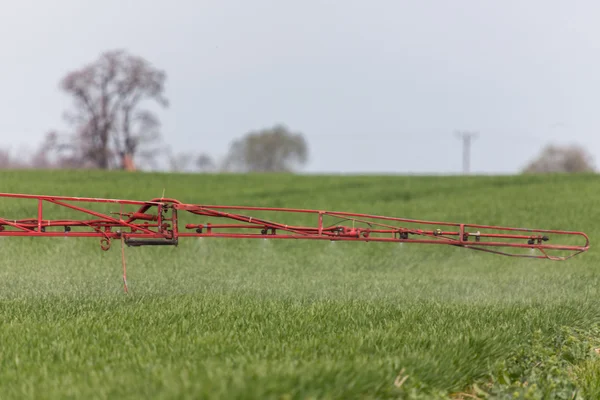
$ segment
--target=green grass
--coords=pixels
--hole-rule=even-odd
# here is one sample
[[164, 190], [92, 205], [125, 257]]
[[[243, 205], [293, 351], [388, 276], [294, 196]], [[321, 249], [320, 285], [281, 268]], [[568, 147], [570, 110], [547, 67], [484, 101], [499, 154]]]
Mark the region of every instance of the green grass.
[[[182, 175], [71, 172], [1, 171], [0, 192], [93, 196], [146, 200], [163, 195], [194, 203], [318, 208], [435, 220], [579, 230], [589, 233], [593, 245], [590, 251], [566, 262], [516, 259], [448, 247], [397, 244], [209, 239], [182, 240], [179, 247], [127, 248], [129, 295], [123, 293], [118, 242], [107, 253], [100, 250], [97, 240], [0, 238], [0, 399], [130, 398], [412, 398], [458, 398], [458, 392], [490, 398], [585, 399], [600, 398], [600, 366], [595, 349], [600, 347], [599, 255], [594, 246], [600, 234], [599, 217], [600, 181], [595, 175], [496, 177], [398, 177]], [[35, 209], [19, 203], [0, 201], [0, 217], [18, 218], [35, 216]]]

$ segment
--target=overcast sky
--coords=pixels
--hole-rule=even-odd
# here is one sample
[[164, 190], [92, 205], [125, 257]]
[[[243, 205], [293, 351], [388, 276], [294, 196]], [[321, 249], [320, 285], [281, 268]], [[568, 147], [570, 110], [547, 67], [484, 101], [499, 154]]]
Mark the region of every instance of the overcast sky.
[[20, 0], [3, 3], [0, 13], [1, 80], [0, 101], [0, 146], [16, 150], [24, 143], [34, 147], [48, 129], [65, 128], [62, 115], [71, 102], [57, 87], [62, 75], [95, 59], [105, 50], [121, 48], [143, 57], [168, 73], [166, 94], [172, 105], [160, 113], [164, 138], [177, 151], [205, 151], [217, 156], [224, 154], [232, 140], [251, 130], [282, 123], [306, 135], [311, 150], [306, 172], [460, 173], [462, 145], [454, 130], [477, 130], [480, 136], [472, 144], [471, 171], [479, 173], [515, 173], [547, 143], [576, 143], [586, 146], [600, 164], [600, 1], [508, 0], [500, 1], [462, 0], [448, 1], [418, 0], [304, 0], [300, 1], [264, 0], [163, 0], [62, 0], [44, 1]]

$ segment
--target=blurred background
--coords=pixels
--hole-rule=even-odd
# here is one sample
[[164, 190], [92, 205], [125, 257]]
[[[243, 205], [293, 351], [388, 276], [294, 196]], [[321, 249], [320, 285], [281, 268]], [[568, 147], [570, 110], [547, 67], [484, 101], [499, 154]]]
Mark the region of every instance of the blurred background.
[[36, 2], [24, 0], [2, 4], [0, 32], [2, 90], [0, 96], [0, 168], [91, 168], [157, 171], [432, 174], [502, 174], [593, 171], [600, 146], [598, 104], [600, 55], [599, 28], [600, 3], [592, 1], [507, 0], [503, 2], [410, 0], [333, 1], [329, 0], [280, 1], [270, 0], [173, 1], [125, 0]]

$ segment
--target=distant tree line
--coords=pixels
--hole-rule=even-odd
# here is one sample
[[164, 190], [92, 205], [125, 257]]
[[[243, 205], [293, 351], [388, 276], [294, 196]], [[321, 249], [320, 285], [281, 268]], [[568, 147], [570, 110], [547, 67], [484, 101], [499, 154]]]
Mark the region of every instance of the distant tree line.
[[536, 158], [529, 163], [523, 170], [523, 173], [566, 173], [589, 172], [595, 172], [595, 165], [592, 157], [583, 147], [575, 145], [560, 146], [556, 145], [547, 145]]
[[232, 142], [229, 151], [220, 161], [202, 151], [197, 154], [187, 152], [176, 154], [169, 150], [163, 155], [165, 147], [161, 141], [161, 124], [157, 115], [146, 106], [152, 104], [168, 108], [169, 102], [165, 95], [166, 73], [139, 56], [132, 55], [122, 50], [104, 52], [97, 60], [65, 75], [60, 82], [60, 87], [72, 100], [72, 107], [63, 115], [70, 129], [65, 132], [51, 131], [47, 133], [41, 145], [27, 160], [20, 153], [16, 158], [7, 150], [0, 150], [0, 167], [69, 168], [87, 168], [132, 170], [157, 167], [161, 156], [166, 156], [169, 169], [177, 171], [183, 170], [263, 172], [291, 172], [305, 164], [308, 158], [308, 146], [302, 133], [293, 132], [281, 124], [248, 133]]
[[294, 172], [307, 162], [308, 156], [308, 145], [302, 133], [291, 131], [283, 124], [277, 124], [271, 127], [249, 132], [242, 137], [233, 141], [230, 145], [228, 153], [220, 160], [213, 157], [206, 153], [201, 153], [197, 155], [186, 153], [171, 154], [169, 158], [170, 167], [171, 171], [182, 171], [191, 170], [213, 172], [219, 171], [226, 172]]
[[[166, 72], [157, 68], [141, 57], [132, 55], [122, 50], [104, 52], [98, 59], [81, 68], [69, 72], [60, 81], [60, 88], [74, 101], [63, 117], [71, 129], [66, 132], [51, 131], [47, 133], [39, 148], [26, 157], [22, 154], [14, 156], [7, 149], [0, 149], [0, 168], [88, 168], [132, 170], [157, 167], [160, 156], [165, 156], [169, 170], [180, 171], [293, 172], [307, 163], [309, 152], [308, 145], [302, 133], [292, 131], [282, 124], [249, 132], [232, 142], [227, 153], [219, 160], [205, 152], [161, 153], [166, 148], [161, 141], [161, 124], [157, 115], [144, 105], [151, 103], [164, 108], [170, 106], [165, 94]], [[582, 147], [548, 145], [538, 156], [522, 169], [522, 173], [587, 172], [596, 171], [591, 157]]]

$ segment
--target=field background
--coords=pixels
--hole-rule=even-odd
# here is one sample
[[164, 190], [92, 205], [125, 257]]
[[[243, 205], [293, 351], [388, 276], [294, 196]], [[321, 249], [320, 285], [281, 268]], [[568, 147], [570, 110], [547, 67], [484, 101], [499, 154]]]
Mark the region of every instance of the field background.
[[[415, 245], [214, 239], [183, 239], [178, 247], [126, 248], [130, 294], [123, 294], [119, 243], [106, 253], [100, 250], [98, 240], [0, 238], [0, 399], [131, 398], [412, 398], [470, 398], [488, 393], [488, 398], [600, 399], [600, 368], [595, 349], [600, 348], [599, 255], [595, 246], [599, 236], [600, 181], [595, 175], [494, 177], [437, 177], [148, 174], [111, 172], [0, 171], [0, 192], [119, 198], [146, 200], [164, 195], [191, 203], [317, 208], [423, 219], [539, 228], [580, 230], [590, 234], [591, 251], [565, 262], [515, 259], [448, 247]], [[0, 217], [17, 218], [35, 217], [35, 206], [0, 200]]]

